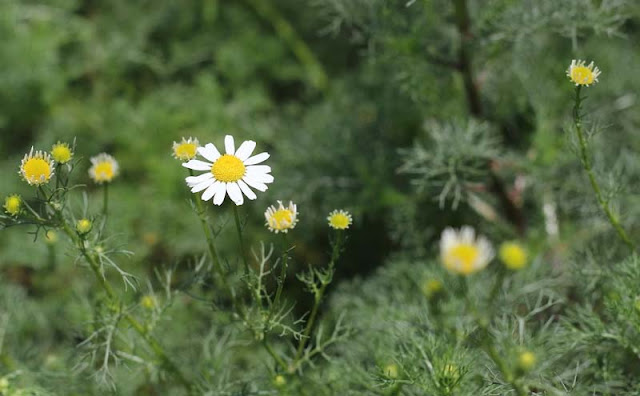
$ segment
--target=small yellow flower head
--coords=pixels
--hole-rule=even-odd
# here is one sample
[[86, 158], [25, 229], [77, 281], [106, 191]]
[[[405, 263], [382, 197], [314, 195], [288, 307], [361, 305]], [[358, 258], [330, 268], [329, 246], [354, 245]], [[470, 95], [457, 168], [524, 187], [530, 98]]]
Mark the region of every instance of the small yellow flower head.
[[446, 379], [452, 381], [450, 382], [455, 382], [459, 380], [460, 376], [460, 371], [458, 367], [456, 365], [452, 364], [447, 364], [443, 367], [442, 376]]
[[518, 357], [518, 367], [524, 371], [528, 371], [534, 367], [537, 361], [537, 359], [535, 355], [530, 351], [525, 350], [520, 353]]
[[276, 375], [273, 380], [274, 385], [279, 388], [285, 386], [287, 382], [284, 376], [282, 375]]
[[426, 279], [421, 286], [421, 290], [426, 297], [430, 299], [431, 298], [442, 291], [443, 287], [442, 282], [436, 279]]
[[28, 184], [37, 186], [48, 183], [54, 174], [54, 162], [49, 154], [39, 150], [34, 152], [34, 148], [32, 147], [29, 153], [24, 156], [21, 163], [20, 170], [20, 174]]
[[51, 151], [51, 155], [55, 161], [61, 164], [67, 163], [71, 160], [73, 156], [73, 152], [68, 144], [66, 143], [57, 142], [57, 143], [53, 145]]
[[281, 201], [277, 201], [279, 207], [269, 206], [265, 212], [266, 225], [270, 231], [277, 233], [280, 232], [286, 233], [295, 227], [298, 221], [297, 214], [297, 206], [291, 200], [287, 207], [284, 206]]
[[12, 216], [16, 216], [19, 214], [22, 207], [22, 200], [20, 196], [16, 194], [6, 197], [5, 202], [3, 206], [6, 213]]
[[334, 229], [341, 230], [348, 229], [352, 222], [352, 217], [350, 213], [344, 210], [333, 210], [327, 218], [329, 226]]
[[146, 295], [141, 298], [140, 302], [143, 307], [149, 310], [152, 310], [156, 305], [156, 301], [153, 295]]
[[49, 230], [45, 232], [45, 242], [50, 245], [51, 245], [55, 244], [58, 240], [58, 236], [56, 232], [52, 230]]
[[499, 255], [500, 259], [508, 269], [516, 271], [524, 268], [527, 264], [528, 260], [528, 256], [526, 250], [522, 246], [517, 243], [513, 242], [504, 242], [500, 247], [499, 251]]
[[89, 220], [85, 218], [78, 220], [76, 224], [76, 231], [80, 234], [84, 235], [90, 232], [92, 228], [92, 222]]
[[592, 61], [589, 65], [586, 65], [586, 61], [580, 60], [572, 60], [571, 64], [567, 70], [567, 75], [573, 83], [577, 86], [588, 86], [598, 81], [598, 77], [601, 73], [599, 69], [594, 64]]
[[185, 139], [184, 136], [180, 142], [173, 142], [173, 148], [172, 146], [173, 153], [173, 157], [179, 160], [186, 161], [193, 159], [196, 157], [198, 146], [199, 148], [199, 143], [197, 139], [189, 137], [188, 139]]
[[476, 237], [474, 229], [469, 226], [464, 226], [459, 230], [448, 228], [443, 231], [440, 242], [440, 249], [441, 259], [444, 266], [450, 272], [462, 275], [469, 275], [485, 268], [494, 256], [494, 251], [489, 241], [483, 236]]
[[391, 363], [384, 367], [383, 371], [384, 375], [391, 379], [395, 379], [398, 378], [399, 372], [398, 366], [395, 364]]
[[106, 182], [110, 182], [117, 176], [119, 171], [119, 167], [117, 162], [110, 154], [102, 153], [90, 159], [92, 165], [89, 171], [89, 176], [97, 183], [101, 184]]

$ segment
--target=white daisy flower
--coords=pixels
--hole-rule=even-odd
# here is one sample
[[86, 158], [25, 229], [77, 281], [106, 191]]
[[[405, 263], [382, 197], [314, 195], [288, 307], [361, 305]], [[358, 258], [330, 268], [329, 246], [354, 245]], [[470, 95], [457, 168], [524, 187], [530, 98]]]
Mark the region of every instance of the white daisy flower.
[[298, 221], [297, 214], [297, 205], [290, 201], [287, 207], [284, 206], [281, 201], [277, 201], [278, 207], [271, 205], [265, 212], [266, 225], [270, 231], [277, 233], [281, 232], [286, 233], [295, 227]]
[[440, 250], [442, 262], [445, 268], [451, 272], [463, 275], [467, 275], [484, 269], [494, 256], [494, 251], [489, 240], [482, 236], [476, 237], [474, 229], [469, 226], [464, 226], [459, 230], [448, 228], [443, 231], [440, 242]]
[[244, 201], [244, 196], [251, 200], [257, 199], [256, 195], [251, 188], [264, 192], [268, 189], [267, 184], [272, 183], [275, 179], [270, 175], [271, 169], [268, 165], [257, 165], [269, 158], [269, 154], [264, 152], [251, 156], [256, 146], [256, 142], [249, 140], [242, 143], [236, 151], [233, 136], [227, 135], [224, 141], [226, 154], [221, 154], [213, 144], [209, 143], [197, 149], [198, 154], [208, 161], [194, 159], [182, 164], [186, 168], [197, 171], [208, 171], [197, 176], [190, 176], [185, 179], [192, 192], [196, 193], [203, 191], [201, 198], [205, 201], [212, 199], [215, 205], [221, 205], [226, 195], [237, 205], [242, 205]]

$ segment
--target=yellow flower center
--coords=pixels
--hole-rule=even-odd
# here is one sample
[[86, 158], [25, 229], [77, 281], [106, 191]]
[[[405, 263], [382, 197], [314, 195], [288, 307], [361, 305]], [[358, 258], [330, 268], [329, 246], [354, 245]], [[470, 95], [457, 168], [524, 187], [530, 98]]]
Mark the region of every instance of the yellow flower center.
[[340, 213], [335, 213], [337, 214], [332, 215], [329, 221], [331, 227], [335, 228], [336, 229], [345, 229], [349, 227], [350, 221], [349, 217], [344, 214]]
[[114, 178], [114, 173], [113, 164], [110, 162], [104, 161], [106, 162], [101, 162], [96, 164], [94, 170], [95, 175], [95, 179], [97, 182], [110, 181]]
[[58, 143], [53, 146], [51, 152], [53, 159], [59, 163], [63, 164], [67, 162], [71, 159], [72, 155], [71, 150], [67, 144], [63, 143]]
[[226, 154], [218, 158], [211, 168], [211, 172], [214, 176], [216, 180], [224, 182], [235, 182], [239, 180], [244, 176], [246, 169], [244, 163], [240, 159], [233, 155]]
[[584, 85], [588, 85], [593, 83], [594, 79], [594, 75], [592, 71], [588, 67], [582, 66], [577, 66], [572, 68], [571, 73], [570, 71], [572, 81], [577, 84]]
[[4, 206], [6, 212], [9, 214], [14, 216], [18, 214], [20, 210], [21, 202], [21, 201], [20, 197], [16, 195], [13, 195], [6, 198]]
[[188, 160], [193, 158], [196, 156], [197, 146], [195, 143], [182, 143], [177, 145], [174, 149], [174, 154], [176, 158], [183, 160]]
[[288, 209], [278, 209], [273, 213], [269, 219], [269, 226], [276, 230], [282, 230], [290, 228], [292, 224], [293, 218], [293, 212]]
[[88, 233], [91, 229], [92, 227], [92, 223], [90, 220], [86, 219], [81, 219], [77, 221], [76, 225], [76, 229], [79, 233], [84, 234]]
[[500, 258], [503, 262], [507, 268], [514, 270], [518, 270], [524, 267], [527, 263], [527, 254], [525, 250], [517, 244], [512, 242], [508, 242], [501, 245], [499, 253]]
[[144, 308], [148, 309], [152, 309], [155, 307], [156, 303], [154, 297], [149, 295], [144, 295], [141, 300], [141, 304]]
[[428, 298], [430, 298], [441, 291], [442, 291], [443, 287], [442, 283], [438, 280], [434, 279], [428, 279], [423, 283], [421, 288], [424, 295]]
[[518, 358], [518, 362], [521, 369], [527, 370], [531, 369], [535, 364], [537, 359], [536, 358], [536, 357], [533, 353], [529, 351], [525, 351], [520, 354]]
[[52, 170], [49, 162], [41, 158], [29, 158], [24, 164], [22, 168], [23, 173], [25, 178], [30, 182], [36, 184], [44, 183], [50, 179]]
[[445, 265], [449, 268], [466, 275], [472, 273], [474, 269], [474, 265], [479, 255], [479, 250], [475, 245], [469, 244], [460, 244], [450, 249], [446, 254], [445, 261]]

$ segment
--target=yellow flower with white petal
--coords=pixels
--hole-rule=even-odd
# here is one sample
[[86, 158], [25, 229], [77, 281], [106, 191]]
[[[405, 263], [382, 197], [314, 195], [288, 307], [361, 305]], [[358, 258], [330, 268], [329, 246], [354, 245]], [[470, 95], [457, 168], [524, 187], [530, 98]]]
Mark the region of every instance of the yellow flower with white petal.
[[344, 210], [333, 210], [327, 218], [329, 226], [334, 229], [341, 230], [348, 229], [352, 222], [352, 217], [350, 213]]
[[281, 232], [286, 233], [295, 227], [298, 221], [297, 214], [297, 205], [290, 201], [288, 206], [284, 206], [281, 201], [277, 201], [278, 206], [271, 205], [265, 212], [266, 225], [270, 231], [277, 233]]
[[500, 246], [499, 251], [499, 255], [500, 259], [504, 264], [508, 268], [512, 270], [519, 270], [523, 268], [527, 265], [528, 257], [526, 250], [522, 246], [515, 242], [505, 242]]
[[110, 155], [105, 153], [102, 153], [95, 156], [90, 159], [92, 165], [89, 171], [89, 175], [96, 183], [101, 184], [106, 182], [110, 182], [119, 174], [119, 166], [115, 158]]
[[440, 249], [441, 259], [444, 266], [450, 272], [464, 275], [468, 275], [479, 271], [485, 268], [494, 256], [494, 251], [489, 241], [483, 236], [476, 237], [474, 229], [469, 226], [464, 226], [459, 230], [448, 228], [443, 231], [440, 242]]
[[187, 184], [191, 188], [191, 192], [196, 193], [203, 191], [201, 199], [205, 201], [212, 200], [215, 205], [221, 205], [227, 195], [237, 205], [243, 205], [245, 195], [250, 201], [258, 198], [251, 188], [264, 192], [268, 189], [267, 185], [275, 180], [270, 173], [272, 169], [266, 165], [257, 165], [269, 158], [269, 154], [264, 152], [251, 156], [256, 146], [256, 141], [244, 141], [236, 151], [233, 136], [227, 135], [224, 140], [226, 154], [221, 154], [213, 144], [209, 143], [197, 149], [198, 154], [208, 161], [194, 159], [182, 164], [186, 168], [197, 171], [207, 171], [197, 176], [190, 176], [185, 179]]
[[56, 162], [62, 164], [69, 162], [73, 156], [73, 151], [67, 143], [58, 142], [53, 145], [51, 151], [51, 155]]
[[190, 160], [196, 157], [198, 146], [199, 148], [199, 143], [197, 139], [190, 137], [185, 140], [184, 136], [180, 142], [173, 142], [173, 148], [172, 146], [173, 153], [173, 157], [179, 160], [186, 161]]
[[22, 208], [22, 200], [20, 196], [16, 194], [6, 197], [5, 202], [3, 206], [6, 213], [12, 216], [17, 216]]
[[49, 154], [39, 150], [35, 152], [33, 146], [29, 153], [25, 155], [22, 160], [19, 172], [28, 184], [37, 186], [48, 183], [54, 174], [54, 162]]
[[573, 83], [577, 86], [588, 86], [598, 81], [598, 77], [602, 72], [595, 66], [593, 61], [588, 65], [586, 65], [586, 61], [580, 60], [572, 60], [572, 61], [566, 72], [567, 75]]

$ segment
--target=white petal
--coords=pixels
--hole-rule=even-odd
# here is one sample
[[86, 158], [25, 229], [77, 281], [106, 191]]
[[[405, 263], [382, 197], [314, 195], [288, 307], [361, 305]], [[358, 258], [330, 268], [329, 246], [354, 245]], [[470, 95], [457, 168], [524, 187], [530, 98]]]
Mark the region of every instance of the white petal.
[[234, 182], [230, 183], [227, 183], [227, 192], [229, 196], [233, 201], [238, 206], [243, 204], [244, 200], [242, 193], [238, 185]]
[[220, 187], [218, 188], [214, 197], [213, 202], [216, 205], [221, 205], [224, 200], [226, 193], [226, 183], [220, 183]]
[[263, 183], [268, 184], [266, 183], [271, 183], [274, 181], [274, 177], [272, 175], [265, 173], [256, 173], [248, 172], [246, 176], [250, 177], [253, 180]]
[[253, 166], [248, 166], [246, 167], [247, 173], [255, 174], [262, 173], [268, 173], [272, 172], [270, 166], [266, 165], [251, 165]]
[[208, 160], [214, 162], [221, 156], [219, 152], [215, 146], [211, 143], [207, 143], [204, 147], [199, 147], [198, 149], [198, 153]]
[[267, 185], [252, 178], [252, 177], [248, 175], [241, 179], [249, 185], [249, 186], [262, 192], [266, 191], [268, 189]]
[[237, 183], [240, 188], [245, 195], [251, 200], [255, 200], [257, 197], [255, 193], [251, 190], [243, 180], [239, 180]]
[[256, 146], [256, 142], [255, 141], [247, 140], [249, 141], [244, 141], [235, 153], [235, 156], [239, 158], [239, 159], [243, 161], [249, 158]]
[[231, 135], [226, 135], [225, 138], [224, 142], [225, 146], [226, 154], [234, 155], [235, 152], [234, 139]]
[[217, 189], [221, 183], [220, 182], [216, 182], [212, 184], [203, 192], [202, 197], [201, 197], [203, 201], [207, 201], [211, 199], [214, 195], [216, 193]]
[[197, 176], [192, 176], [186, 177], [185, 181], [186, 181], [189, 186], [192, 187], [206, 180], [213, 178], [213, 176], [211, 172], [207, 172]]
[[244, 162], [245, 166], [252, 165], [254, 165], [262, 162], [269, 158], [270, 156], [267, 152], [263, 152], [249, 158], [245, 161]]
[[196, 193], [204, 190], [215, 183], [215, 180], [211, 179], [209, 179], [197, 184], [192, 186], [191, 193]]
[[193, 170], [202, 171], [207, 170], [211, 170], [212, 165], [213, 164], [198, 160], [190, 160], [189, 162], [185, 163], [182, 164], [182, 166]]

